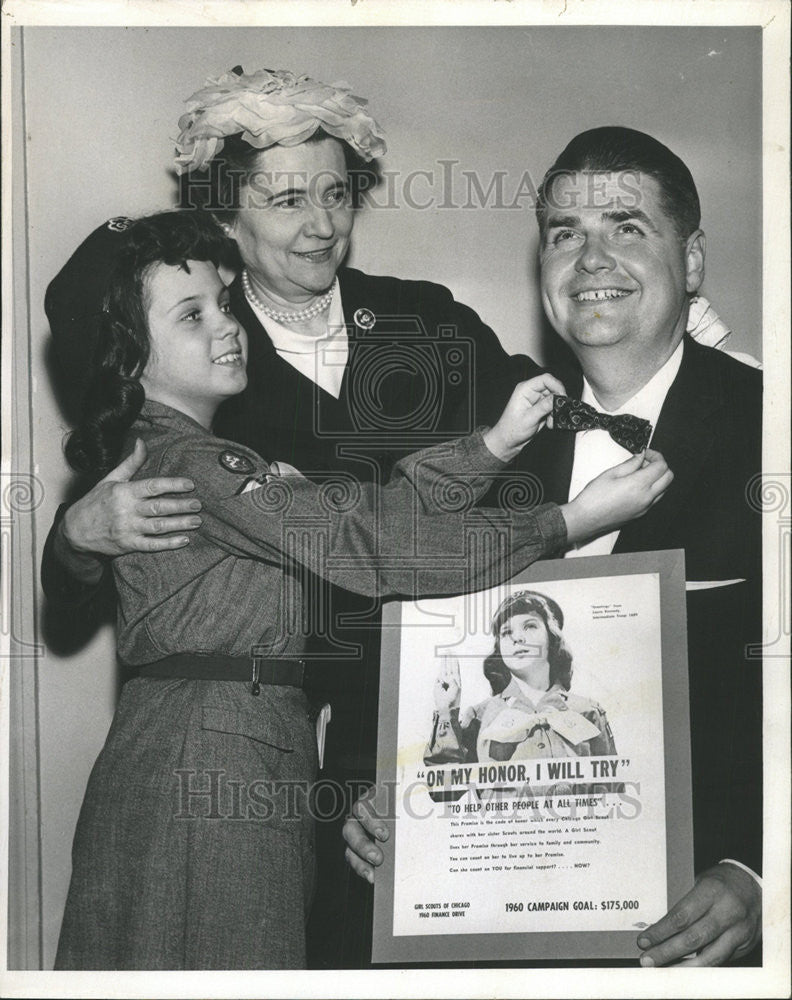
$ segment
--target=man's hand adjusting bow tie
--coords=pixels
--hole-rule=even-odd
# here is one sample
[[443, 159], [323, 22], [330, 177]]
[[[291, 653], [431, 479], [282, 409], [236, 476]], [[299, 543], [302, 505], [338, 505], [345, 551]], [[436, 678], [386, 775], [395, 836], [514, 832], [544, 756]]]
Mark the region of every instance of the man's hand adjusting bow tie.
[[648, 421], [630, 414], [612, 415], [600, 412], [582, 401], [561, 395], [554, 396], [553, 423], [554, 428], [576, 432], [594, 429], [602, 429], [608, 432], [615, 442], [635, 455], [647, 449], [652, 430], [652, 424]]

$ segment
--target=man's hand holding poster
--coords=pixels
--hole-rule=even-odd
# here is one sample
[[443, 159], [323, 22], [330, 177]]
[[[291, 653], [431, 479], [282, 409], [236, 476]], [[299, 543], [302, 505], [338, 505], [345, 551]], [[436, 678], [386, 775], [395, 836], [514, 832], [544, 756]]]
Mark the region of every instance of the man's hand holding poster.
[[688, 700], [685, 642], [684, 566], [681, 553], [671, 552], [539, 563], [510, 584], [473, 595], [392, 605], [384, 634], [380, 729], [379, 805], [392, 829], [384, 868], [375, 886], [375, 961], [572, 957], [637, 957], [636, 935], [663, 915], [692, 875]]

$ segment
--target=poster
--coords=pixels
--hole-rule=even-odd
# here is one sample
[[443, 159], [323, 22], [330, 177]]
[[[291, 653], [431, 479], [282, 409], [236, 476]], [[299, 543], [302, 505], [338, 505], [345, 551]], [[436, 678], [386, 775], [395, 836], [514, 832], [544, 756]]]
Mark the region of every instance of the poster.
[[[541, 171], [566, 137], [609, 110], [638, 127], [682, 141], [706, 197], [709, 295], [734, 332], [733, 346], [766, 359], [765, 636], [768, 657], [764, 724], [767, 786], [764, 969], [673, 970], [674, 990], [689, 996], [788, 995], [789, 959], [789, 516], [788, 7], [775, 1], [617, 4], [586, 0], [397, 4], [382, 0], [216, 3], [46, 3], [4, 2], [4, 236], [3, 440], [4, 619], [0, 745], [11, 757], [2, 792], [0, 838], [9, 846], [2, 879], [3, 995], [116, 995], [133, 991], [202, 996], [259, 995], [263, 988], [280, 995], [526, 995], [524, 971], [446, 969], [429, 984], [395, 973], [267, 973], [266, 986], [238, 974], [151, 975], [95, 972], [76, 979], [51, 972], [69, 876], [70, 842], [88, 774], [110, 722], [118, 691], [109, 629], [89, 646], [64, 656], [44, 643], [37, 575], [44, 538], [68, 483], [61, 451], [64, 428], [48, 378], [43, 291], [80, 236], [111, 215], [170, 206], [172, 137], [183, 100], [207, 74], [235, 64], [298, 66], [329, 79], [349, 79], [388, 125], [392, 169], [414, 179], [414, 207], [364, 213], [356, 224], [356, 265], [370, 271], [440, 281], [488, 319], [512, 352], [539, 341], [541, 312], [532, 271], [534, 225], [517, 210], [435, 210], [424, 169], [442, 160], [460, 160], [452, 178], [467, 203], [467, 174], [481, 163], [481, 200], [497, 201], [499, 171], [508, 169], [504, 198], [513, 200], [525, 167]], [[643, 969], [610, 970], [572, 981], [556, 969], [532, 979], [532, 992], [635, 996], [668, 989]], [[25, 643], [20, 671], [9, 658], [9, 640]], [[738, 52], [747, 33], [759, 38], [746, 64]], [[519, 110], [507, 114], [503, 98], [512, 98]], [[18, 499], [30, 481], [30, 502]]]
[[383, 647], [378, 781], [387, 791], [392, 835], [386, 861], [387, 874], [375, 884], [374, 961], [392, 962], [526, 958], [627, 958], [636, 956], [638, 931], [662, 917], [692, 874], [689, 735], [683, 553], [668, 552], [538, 563], [506, 585], [472, 595], [390, 605]]

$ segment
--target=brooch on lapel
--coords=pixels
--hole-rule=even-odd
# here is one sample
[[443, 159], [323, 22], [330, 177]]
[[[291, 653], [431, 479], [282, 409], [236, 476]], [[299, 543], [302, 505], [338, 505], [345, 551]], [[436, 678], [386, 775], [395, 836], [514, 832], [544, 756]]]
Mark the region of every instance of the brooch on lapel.
[[363, 330], [369, 330], [373, 328], [376, 322], [376, 315], [369, 309], [365, 308], [361, 308], [355, 311], [353, 318], [354, 323]]

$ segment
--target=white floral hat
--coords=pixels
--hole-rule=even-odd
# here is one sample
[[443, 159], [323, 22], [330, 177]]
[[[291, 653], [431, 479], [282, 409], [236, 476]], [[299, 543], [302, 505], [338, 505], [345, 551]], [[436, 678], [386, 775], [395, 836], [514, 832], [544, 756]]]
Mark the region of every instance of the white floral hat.
[[330, 135], [347, 142], [366, 162], [386, 152], [382, 131], [376, 121], [363, 110], [367, 102], [351, 94], [351, 87], [343, 81], [329, 85], [283, 70], [273, 71], [262, 69], [247, 75], [238, 67], [216, 79], [210, 78], [202, 89], [193, 94], [186, 102], [187, 110], [179, 120], [180, 133], [176, 141], [177, 155], [175, 162], [180, 173], [201, 169], [221, 151], [226, 138], [238, 134], [253, 148], [264, 149], [273, 145], [294, 146], [303, 143], [320, 128]]

